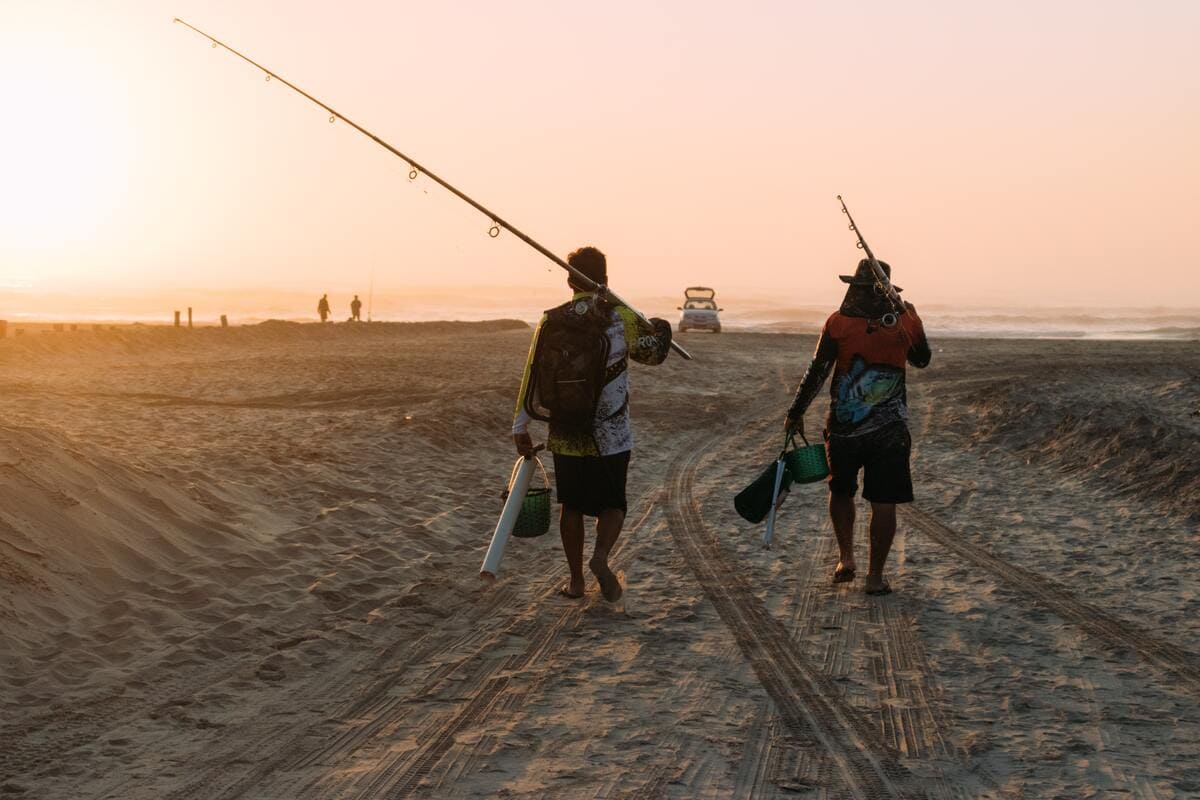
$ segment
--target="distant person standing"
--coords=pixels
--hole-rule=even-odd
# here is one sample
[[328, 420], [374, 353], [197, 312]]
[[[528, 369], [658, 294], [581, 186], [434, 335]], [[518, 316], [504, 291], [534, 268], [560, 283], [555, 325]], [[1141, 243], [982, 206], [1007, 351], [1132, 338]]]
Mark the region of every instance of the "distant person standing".
[[[922, 324], [913, 305], [906, 302], [893, 325], [884, 325], [885, 315], [892, 311], [886, 296], [876, 292], [876, 280], [869, 260], [863, 259], [853, 276], [840, 276], [849, 285], [840, 309], [825, 322], [813, 357], [785, 419], [788, 432], [803, 428], [803, 415], [832, 371], [831, 403], [825, 430], [826, 448], [831, 476], [829, 510], [841, 556], [832, 576], [833, 583], [853, 581], [856, 571], [854, 548], [855, 498], [859, 469], [863, 472], [863, 498], [871, 503], [869, 568], [864, 587], [866, 595], [888, 594], [892, 590], [882, 574], [896, 532], [896, 504], [913, 502], [913, 488], [909, 465], [911, 438], [907, 427], [906, 362], [922, 369], [930, 363], [931, 353]], [[889, 264], [878, 262], [887, 276], [892, 277]]]
[[326, 294], [324, 294], [318, 303], [317, 310], [322, 323], [326, 322], [331, 312], [331, 308]]
[[362, 303], [356, 294], [350, 304], [351, 314], [351, 321], [361, 322], [361, 311]]

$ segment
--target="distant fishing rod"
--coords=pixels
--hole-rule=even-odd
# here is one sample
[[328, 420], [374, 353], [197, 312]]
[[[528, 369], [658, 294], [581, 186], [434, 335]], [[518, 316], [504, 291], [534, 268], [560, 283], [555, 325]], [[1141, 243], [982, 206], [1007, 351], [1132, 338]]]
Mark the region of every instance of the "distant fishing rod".
[[[182, 24], [210, 41], [213, 48], [220, 47], [230, 52], [265, 73], [268, 81], [274, 78], [329, 113], [329, 123], [340, 119], [409, 165], [409, 179], [414, 180], [422, 173], [490, 219], [492, 224], [488, 231], [489, 236], [496, 239], [503, 228], [569, 273], [577, 285], [607, 298], [614, 303], [630, 308], [640, 321], [649, 326], [649, 321], [639, 312], [604, 285], [598, 283], [470, 197], [385, 141], [280, 76], [217, 39], [179, 18], [174, 18], [174, 22]], [[692, 360], [690, 354], [672, 339], [671, 347], [685, 359]]]
[[373, 294], [373, 288], [375, 267], [373, 262], [371, 269], [369, 283], [368, 312], [368, 322], [372, 322]]
[[904, 312], [904, 304], [891, 282], [864, 239], [848, 209], [842, 197], [838, 194], [837, 198], [841, 205], [843, 212], [849, 220], [849, 229], [856, 234], [858, 240], [857, 247], [865, 252], [875, 278], [875, 291], [879, 294], [886, 297], [895, 311], [884, 314], [880, 321], [884, 327], [892, 327], [897, 324], [899, 314]]

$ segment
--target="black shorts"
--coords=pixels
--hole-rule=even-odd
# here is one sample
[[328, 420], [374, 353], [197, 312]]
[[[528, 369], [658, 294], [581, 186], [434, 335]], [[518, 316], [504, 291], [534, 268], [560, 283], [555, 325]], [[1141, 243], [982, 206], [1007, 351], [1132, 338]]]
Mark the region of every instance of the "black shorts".
[[627, 510], [626, 491], [627, 472], [631, 454], [629, 450], [620, 453], [604, 456], [574, 456], [553, 453], [557, 499], [558, 503], [571, 510], [577, 511], [589, 516], [598, 516], [601, 512], [614, 509]]
[[863, 498], [868, 501], [882, 503], [908, 503], [913, 501], [913, 489], [909, 465], [911, 437], [904, 421], [898, 421], [877, 430], [858, 436], [826, 435], [826, 447], [831, 476], [829, 486], [831, 494], [853, 497], [858, 489], [857, 478], [859, 469], [863, 470]]

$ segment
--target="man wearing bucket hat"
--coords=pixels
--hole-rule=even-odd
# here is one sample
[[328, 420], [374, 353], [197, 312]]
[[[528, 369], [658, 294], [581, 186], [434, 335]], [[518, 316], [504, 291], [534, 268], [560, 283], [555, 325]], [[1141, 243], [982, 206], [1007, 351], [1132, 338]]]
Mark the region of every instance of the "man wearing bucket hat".
[[[613, 304], [567, 280], [574, 294], [569, 302], [546, 312], [535, 330], [519, 393], [512, 431], [517, 451], [525, 457], [534, 451], [527, 425], [535, 418], [549, 420], [548, 450], [553, 454], [557, 499], [561, 506], [560, 533], [571, 580], [559, 591], [569, 598], [581, 598], [585, 591], [583, 561], [585, 516], [597, 517], [596, 547], [588, 565], [598, 581], [606, 601], [618, 601], [623, 590], [607, 559], [620, 534], [627, 509], [626, 480], [633, 440], [629, 414], [628, 360], [650, 365], [662, 364], [670, 350], [671, 324], [654, 317], [648, 329], [628, 307]], [[597, 284], [607, 284], [606, 256], [595, 247], [583, 247], [569, 254], [567, 262]], [[570, 421], [563, 409], [572, 398], [583, 411]], [[553, 363], [581, 371], [566, 375], [553, 373]], [[587, 365], [591, 346], [596, 345], [595, 370]]]
[[[829, 509], [841, 556], [832, 576], [835, 583], [853, 581], [856, 571], [853, 543], [858, 472], [863, 471], [863, 498], [871, 503], [869, 568], [864, 588], [868, 595], [890, 594], [891, 589], [882, 574], [896, 529], [896, 504], [914, 500], [909, 461], [911, 438], [907, 429], [905, 363], [923, 369], [932, 358], [921, 320], [910, 302], [893, 319], [888, 316], [893, 310], [885, 294], [877, 291], [876, 279], [868, 259], [861, 260], [853, 276], [839, 276], [849, 286], [840, 309], [827, 318], [812, 359], [786, 417], [787, 430], [802, 429], [803, 415], [832, 372], [831, 402], [825, 430], [826, 447], [831, 475]], [[890, 281], [891, 266], [879, 261]]]

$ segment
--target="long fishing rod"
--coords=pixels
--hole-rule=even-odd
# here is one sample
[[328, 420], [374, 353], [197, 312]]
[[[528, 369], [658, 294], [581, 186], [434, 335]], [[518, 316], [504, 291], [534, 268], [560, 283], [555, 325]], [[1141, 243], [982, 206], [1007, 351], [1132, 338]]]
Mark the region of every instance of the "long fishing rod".
[[888, 299], [894, 310], [882, 316], [881, 323], [886, 327], [892, 327], [898, 323], [898, 315], [904, 311], [904, 304], [887, 275], [869, 247], [858, 228], [841, 195], [836, 196], [842, 207], [842, 211], [847, 217], [849, 221], [849, 229], [857, 235], [858, 242], [857, 247], [865, 252], [875, 278], [875, 290]]
[[[221, 47], [265, 73], [268, 80], [274, 78], [329, 113], [329, 123], [340, 119], [409, 165], [409, 179], [415, 179], [422, 173], [490, 219], [492, 224], [488, 231], [489, 236], [496, 239], [503, 228], [569, 273], [577, 285], [606, 297], [612, 302], [630, 308], [640, 321], [649, 326], [649, 321], [639, 312], [604, 285], [597, 283], [505, 220], [382, 139], [275, 73], [217, 39], [178, 17], [173, 21], [182, 24], [210, 41], [213, 48]], [[671, 348], [688, 361], [693, 357], [672, 339]]]

